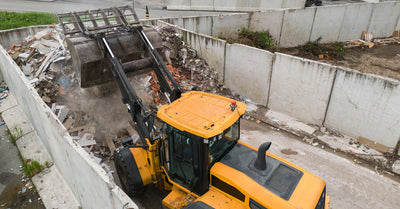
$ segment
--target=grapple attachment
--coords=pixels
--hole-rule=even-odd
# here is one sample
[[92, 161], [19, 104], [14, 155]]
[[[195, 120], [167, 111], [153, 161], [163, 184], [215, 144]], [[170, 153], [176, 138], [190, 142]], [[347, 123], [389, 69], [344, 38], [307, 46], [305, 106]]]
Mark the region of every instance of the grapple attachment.
[[[72, 58], [73, 66], [76, 70], [81, 87], [88, 87], [108, 81], [112, 80], [113, 76], [106, 59], [102, 47], [97, 40], [100, 36], [106, 38], [112, 50], [117, 58], [121, 61], [124, 71], [129, 75], [134, 75], [146, 72], [151, 69], [153, 64], [145, 47], [138, 34], [126, 29], [130, 27], [135, 27], [139, 26], [139, 20], [133, 8], [129, 6], [123, 7], [93, 10], [61, 14], [57, 15], [59, 21], [63, 28], [68, 48]], [[143, 26], [143, 31], [156, 49], [161, 49], [162, 45], [162, 40], [158, 32], [151, 27], [147, 27]]]

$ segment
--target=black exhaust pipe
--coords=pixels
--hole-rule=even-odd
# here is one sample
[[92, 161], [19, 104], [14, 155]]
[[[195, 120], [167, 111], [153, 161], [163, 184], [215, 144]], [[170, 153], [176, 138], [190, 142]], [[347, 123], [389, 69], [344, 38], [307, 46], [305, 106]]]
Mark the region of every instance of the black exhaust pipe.
[[270, 148], [271, 144], [271, 142], [266, 142], [259, 146], [257, 158], [254, 164], [254, 167], [259, 170], [265, 170], [267, 166], [266, 165], [266, 151]]

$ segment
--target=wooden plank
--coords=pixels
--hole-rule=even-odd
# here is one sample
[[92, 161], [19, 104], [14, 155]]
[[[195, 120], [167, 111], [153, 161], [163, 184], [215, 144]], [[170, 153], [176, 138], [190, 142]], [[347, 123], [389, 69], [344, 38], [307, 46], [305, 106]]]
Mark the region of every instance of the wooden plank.
[[90, 123], [86, 125], [73, 128], [68, 131], [70, 133], [85, 129], [89, 128], [91, 128], [89, 127], [93, 125]]
[[107, 135], [105, 137], [107, 145], [110, 150], [111, 154], [112, 152], [113, 154], [116, 149], [115, 145], [111, 137]]
[[385, 153], [389, 151], [389, 147], [388, 147], [384, 145], [369, 139], [361, 136], [358, 137], [358, 142], [365, 145], [369, 145], [372, 148], [383, 153]]
[[69, 117], [66, 121], [66, 122], [63, 123], [64, 127], [68, 130], [70, 128], [74, 121], [75, 120]]

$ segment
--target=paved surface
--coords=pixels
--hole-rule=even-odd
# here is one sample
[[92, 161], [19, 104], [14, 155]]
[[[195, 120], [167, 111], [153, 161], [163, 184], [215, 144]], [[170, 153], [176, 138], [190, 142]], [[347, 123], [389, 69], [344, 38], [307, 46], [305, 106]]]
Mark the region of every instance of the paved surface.
[[7, 129], [6, 125], [2, 125], [4, 126], [0, 126], [0, 194], [4, 191], [9, 183], [14, 181], [19, 178], [22, 173], [22, 172], [19, 167], [21, 165], [17, 147], [11, 142], [9, 136], [5, 133], [6, 127]]
[[347, 159], [325, 150], [305, 143], [298, 138], [281, 131], [275, 131], [265, 125], [255, 123], [251, 121], [242, 120], [241, 126], [241, 140], [256, 147], [267, 141], [271, 141], [272, 145], [269, 152], [284, 158], [315, 174], [323, 179], [327, 182], [327, 192], [331, 199], [331, 209], [343, 209], [348, 208], [354, 209], [377, 208], [387, 209], [388, 208], [399, 208], [400, 202], [398, 195], [400, 192], [400, 181], [395, 181], [384, 176], [374, 171], [353, 162], [352, 159]]

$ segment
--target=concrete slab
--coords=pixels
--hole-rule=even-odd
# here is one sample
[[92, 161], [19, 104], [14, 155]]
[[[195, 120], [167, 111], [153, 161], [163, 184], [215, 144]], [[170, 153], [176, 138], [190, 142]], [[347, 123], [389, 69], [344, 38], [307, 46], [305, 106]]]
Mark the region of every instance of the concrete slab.
[[226, 50], [225, 83], [232, 91], [240, 95], [244, 95], [254, 103], [263, 105], [267, 105], [272, 65], [274, 54], [270, 52], [239, 44], [227, 44]]
[[58, 170], [54, 165], [49, 168], [44, 170], [40, 173], [34, 176], [32, 180], [36, 187], [44, 204], [45, 204], [46, 208], [71, 209], [72, 208], [80, 208], [80, 204], [78, 202], [75, 198], [72, 192], [62, 177]]
[[314, 61], [292, 56], [279, 53], [275, 53], [276, 57], [273, 66], [269, 99], [268, 103], [268, 107], [273, 110], [287, 114], [300, 120], [306, 123], [316, 124], [321, 125], [324, 119], [335, 74], [336, 68], [330, 65]]
[[370, 20], [370, 24], [368, 28], [368, 32], [372, 32], [375, 38], [392, 36], [398, 21], [400, 12], [400, 2], [382, 2], [378, 4], [374, 4], [372, 15]]
[[26, 134], [19, 139], [18, 139], [16, 143], [20, 151], [23, 158], [26, 159], [32, 159], [37, 161], [41, 164], [43, 165], [47, 162], [52, 162], [51, 158], [50, 157], [39, 138], [38, 137], [35, 131], [34, 131], [27, 134]]
[[397, 81], [373, 75], [363, 74], [342, 69], [338, 69], [324, 126], [330, 129], [334, 129], [346, 135], [356, 138], [361, 136], [382, 144], [391, 148], [395, 148], [400, 136], [400, 119], [400, 88], [400, 83]]
[[215, 0], [214, 3], [213, 8], [214, 6], [214, 10], [223, 11], [236, 11], [237, 9], [237, 5], [236, 7], [237, 1], [238, 0]]
[[243, 28], [247, 28], [249, 27], [250, 19], [250, 15], [247, 13], [242, 13], [238, 14], [234, 14], [224, 15], [214, 16], [213, 19], [212, 32], [212, 36], [238, 37], [237, 36], [238, 32], [239, 29]]
[[260, 10], [271, 9], [278, 9], [282, 8], [283, 0], [260, 0]]
[[12, 108], [11, 108], [2, 113], [2, 116], [8, 127], [11, 132], [16, 135], [20, 135], [20, 130], [22, 135], [25, 135], [35, 130], [28, 120], [21, 109], [17, 106]]
[[293, 9], [285, 10], [284, 17], [279, 45], [282, 47], [292, 47], [304, 44], [310, 40], [310, 36], [314, 19], [315, 12], [317, 8], [313, 7], [312, 8], [298, 9]]
[[282, 8], [304, 8], [305, 4], [305, 1], [307, 0], [283, 0], [282, 4]]
[[193, 10], [206, 10], [210, 11], [214, 9], [214, 0], [191, 0], [191, 2], [190, 9]]
[[350, 4], [346, 5], [346, 8], [341, 29], [339, 35], [338, 41], [342, 42], [343, 41], [356, 40], [361, 39], [362, 33], [363, 31], [368, 29], [368, 27], [373, 7], [373, 4], [359, 3], [357, 4]]
[[269, 33], [275, 41], [275, 44], [278, 44], [281, 33], [282, 26], [284, 13], [284, 10], [269, 10], [271, 11], [259, 12], [254, 12], [251, 17], [250, 24], [250, 30], [257, 31], [268, 31]]
[[9, 92], [9, 94], [7, 98], [1, 103], [0, 104], [0, 112], [3, 112], [18, 105], [16, 100], [15, 100], [14, 96], [12, 92]]
[[316, 11], [313, 25], [310, 38], [310, 41], [316, 41], [320, 37], [322, 38], [321, 43], [325, 43], [336, 42], [338, 38], [341, 28], [345, 11], [346, 9], [345, 5], [340, 5], [336, 6], [331, 6], [317, 7]]

